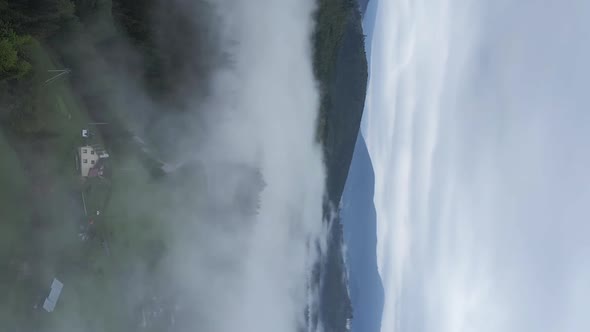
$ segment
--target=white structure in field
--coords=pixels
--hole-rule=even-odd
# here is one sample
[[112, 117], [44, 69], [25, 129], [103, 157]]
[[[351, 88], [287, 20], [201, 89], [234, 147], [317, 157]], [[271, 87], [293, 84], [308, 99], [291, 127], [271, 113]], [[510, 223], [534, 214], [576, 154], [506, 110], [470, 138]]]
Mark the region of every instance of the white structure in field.
[[90, 146], [82, 146], [79, 151], [80, 159], [80, 168], [82, 177], [87, 177], [89, 173], [90, 169], [92, 169], [95, 165], [99, 159], [99, 156], [94, 147]]
[[104, 159], [108, 158], [109, 154], [105, 152], [101, 147], [88, 145], [79, 148], [79, 152], [80, 160], [79, 159], [80, 167], [80, 172], [83, 177], [89, 177], [102, 176], [103, 171], [104, 167]]
[[61, 292], [63, 288], [63, 283], [62, 283], [58, 280], [55, 277], [52, 283], [50, 293], [47, 297], [44, 302], [43, 307], [47, 312], [51, 312], [53, 311], [60, 296]]

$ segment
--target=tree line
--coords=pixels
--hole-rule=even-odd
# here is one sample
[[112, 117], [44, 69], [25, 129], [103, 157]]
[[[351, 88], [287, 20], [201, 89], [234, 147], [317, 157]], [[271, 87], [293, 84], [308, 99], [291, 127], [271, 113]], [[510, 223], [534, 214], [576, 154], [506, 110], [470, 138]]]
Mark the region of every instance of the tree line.
[[54, 35], [69, 21], [75, 18], [75, 3], [69, 0], [34, 0], [22, 1], [0, 0], [0, 81], [4, 81], [24, 78], [32, 71], [31, 58], [29, 48], [34, 38], [41, 40], [47, 39]]

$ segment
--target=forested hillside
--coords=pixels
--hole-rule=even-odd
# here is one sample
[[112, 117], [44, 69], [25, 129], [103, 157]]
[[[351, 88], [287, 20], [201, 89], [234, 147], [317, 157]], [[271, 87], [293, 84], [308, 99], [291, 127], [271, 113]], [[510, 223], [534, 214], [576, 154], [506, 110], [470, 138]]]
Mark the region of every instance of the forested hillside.
[[[321, 105], [318, 124], [318, 138], [323, 145], [327, 170], [327, 197], [333, 206], [338, 206], [343, 192], [352, 158], [364, 106], [367, 80], [368, 76], [361, 17], [356, 0], [321, 0], [317, 17], [317, 27], [314, 37], [314, 68], [321, 87]], [[337, 215], [330, 230], [328, 255], [321, 279], [322, 290], [320, 315], [327, 331], [348, 331], [353, 315], [353, 310], [348, 290], [348, 283], [344, 258], [342, 254], [343, 232], [340, 219]]]
[[353, 0], [321, 0], [318, 14], [318, 24], [314, 40], [315, 49], [314, 66], [321, 88], [321, 103], [318, 127], [318, 138], [324, 146], [328, 171], [328, 189], [330, 199], [337, 204], [341, 197], [352, 156], [363, 110], [368, 76], [361, 17], [357, 3]]

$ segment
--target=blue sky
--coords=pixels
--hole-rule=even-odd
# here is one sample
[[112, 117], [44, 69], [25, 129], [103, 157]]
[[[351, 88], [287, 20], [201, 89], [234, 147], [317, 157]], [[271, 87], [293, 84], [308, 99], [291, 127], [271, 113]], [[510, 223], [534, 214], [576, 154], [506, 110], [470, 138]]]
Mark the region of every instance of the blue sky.
[[377, 9], [373, 31], [369, 39], [370, 79], [362, 128], [375, 173], [375, 205], [377, 216], [377, 261], [385, 292], [382, 331], [590, 331], [590, 317], [586, 311], [590, 304], [590, 224], [588, 220], [590, 205], [590, 104], [587, 90], [590, 71], [590, 1], [528, 1], [441, 0], [427, 1], [371, 0]]

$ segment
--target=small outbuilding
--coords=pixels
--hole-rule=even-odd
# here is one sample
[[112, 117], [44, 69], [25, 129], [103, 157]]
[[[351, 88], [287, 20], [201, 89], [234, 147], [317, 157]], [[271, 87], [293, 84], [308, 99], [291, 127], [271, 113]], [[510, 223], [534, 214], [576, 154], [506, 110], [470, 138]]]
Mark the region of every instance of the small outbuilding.
[[63, 285], [60, 281], [55, 278], [54, 279], [52, 283], [50, 292], [44, 302], [43, 307], [47, 312], [52, 312], [54, 309], [61, 294], [62, 288], [63, 290]]

